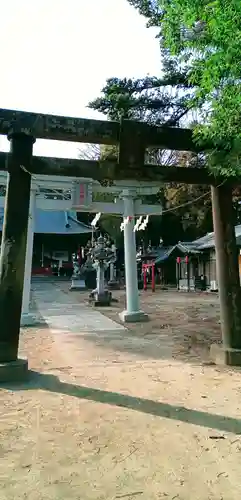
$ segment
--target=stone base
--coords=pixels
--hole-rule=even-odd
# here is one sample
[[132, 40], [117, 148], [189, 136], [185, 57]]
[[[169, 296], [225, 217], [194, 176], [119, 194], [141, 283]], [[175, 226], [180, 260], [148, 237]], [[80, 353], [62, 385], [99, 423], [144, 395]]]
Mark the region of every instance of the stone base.
[[107, 307], [111, 305], [112, 297], [112, 293], [107, 290], [100, 294], [98, 294], [98, 292], [94, 290], [90, 295], [89, 298], [89, 302], [95, 306], [96, 307]]
[[25, 313], [21, 315], [21, 321], [20, 326], [23, 327], [34, 326], [37, 322], [36, 316], [34, 314], [30, 313]]
[[71, 283], [70, 290], [71, 291], [86, 290], [85, 280], [79, 279], [73, 279]]
[[11, 382], [16, 383], [24, 381], [26, 381], [28, 374], [28, 360], [26, 359], [16, 359], [18, 360], [12, 362], [6, 363], [0, 363], [0, 383], [6, 383]]
[[109, 307], [111, 305], [111, 301], [110, 299], [106, 299], [104, 300], [95, 300], [93, 303], [94, 306], [97, 307]]
[[124, 310], [119, 315], [120, 318], [122, 322], [127, 323], [143, 322], [148, 321], [149, 317], [148, 316], [145, 312], [141, 311], [131, 312]]
[[234, 349], [225, 347], [221, 345], [213, 344], [212, 344], [210, 348], [210, 358], [213, 363], [217, 365], [239, 366], [241, 366], [241, 349]]

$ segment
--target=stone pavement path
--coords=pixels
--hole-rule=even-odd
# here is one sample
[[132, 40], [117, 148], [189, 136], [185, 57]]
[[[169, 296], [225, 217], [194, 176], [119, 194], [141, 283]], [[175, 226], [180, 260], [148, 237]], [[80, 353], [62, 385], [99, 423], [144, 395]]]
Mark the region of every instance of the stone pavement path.
[[78, 301], [73, 294], [64, 292], [55, 284], [49, 282], [45, 283], [34, 283], [32, 287], [33, 293], [33, 298], [35, 302], [42, 319], [47, 323], [51, 330], [55, 330], [68, 331], [72, 333], [103, 332], [113, 333], [124, 332], [125, 328], [87, 305]]
[[[91, 342], [101, 348], [109, 348], [114, 352], [127, 352], [131, 351], [132, 355], [139, 355], [151, 358], [164, 359], [172, 356], [173, 344], [173, 340], [169, 333], [161, 333], [147, 336], [143, 335], [137, 335], [130, 326], [126, 327], [114, 321], [117, 312], [116, 308], [106, 308], [104, 313], [109, 315], [110, 310], [114, 310], [113, 318], [108, 317], [99, 311], [87, 305], [84, 301], [86, 294], [71, 292], [65, 287], [56, 283], [44, 282], [32, 284], [33, 296], [34, 301], [42, 319], [48, 326], [56, 341], [58, 337], [63, 337], [64, 342], [77, 342], [79, 347], [81, 341]], [[150, 322], [138, 323], [137, 331], [141, 334], [143, 329], [148, 323], [150, 332], [153, 328], [151, 321]]]

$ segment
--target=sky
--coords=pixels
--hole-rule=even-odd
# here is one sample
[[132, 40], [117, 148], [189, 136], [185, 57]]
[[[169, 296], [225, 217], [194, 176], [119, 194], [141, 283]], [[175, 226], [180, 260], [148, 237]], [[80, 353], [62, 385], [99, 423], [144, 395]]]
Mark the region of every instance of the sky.
[[[0, 35], [1, 67], [0, 90], [0, 108], [4, 108], [80, 117], [103, 118], [100, 114], [87, 108], [88, 102], [99, 96], [107, 78], [112, 77], [142, 77], [148, 74], [157, 76], [161, 72], [160, 52], [158, 42], [155, 38], [155, 30], [145, 27], [146, 20], [125, 0], [9, 0], [0, 2], [0, 12], [1, 26]], [[79, 145], [65, 142], [37, 140], [34, 146], [34, 154], [61, 157], [78, 157]], [[9, 145], [6, 137], [0, 136], [0, 150], [8, 151]]]

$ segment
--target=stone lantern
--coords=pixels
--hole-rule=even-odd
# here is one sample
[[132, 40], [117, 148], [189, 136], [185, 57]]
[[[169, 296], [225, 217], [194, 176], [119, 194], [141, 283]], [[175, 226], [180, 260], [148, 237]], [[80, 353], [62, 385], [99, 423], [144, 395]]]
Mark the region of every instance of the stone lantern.
[[111, 302], [112, 298], [112, 294], [105, 288], [105, 270], [109, 267], [111, 260], [116, 256], [111, 248], [107, 247], [105, 239], [101, 235], [97, 240], [95, 246], [91, 250], [91, 255], [93, 263], [93, 266], [96, 271], [97, 276], [96, 281], [97, 285], [96, 289], [91, 292], [90, 297], [90, 301], [93, 302], [97, 306], [109, 306]]

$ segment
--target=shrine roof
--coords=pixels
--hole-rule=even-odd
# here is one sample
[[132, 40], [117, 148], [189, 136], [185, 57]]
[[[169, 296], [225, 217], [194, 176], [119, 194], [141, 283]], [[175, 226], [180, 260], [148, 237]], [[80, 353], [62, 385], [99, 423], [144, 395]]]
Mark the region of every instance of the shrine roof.
[[[215, 248], [214, 234], [215, 233], [211, 232], [202, 237], [190, 242], [178, 242], [178, 244], [171, 246], [163, 246], [156, 249], [155, 250], [157, 254], [155, 262], [157, 264], [163, 262], [168, 259], [171, 254], [175, 251], [179, 251], [181, 256], [181, 254], [187, 255], [185, 254], [199, 254], [206, 250], [210, 249]], [[241, 248], [241, 225], [237, 225], [235, 228], [236, 240], [237, 246]]]
[[[80, 234], [91, 233], [92, 227], [78, 221], [76, 212], [54, 211], [47, 211], [37, 208], [36, 207], [35, 216], [35, 225], [34, 234], [60, 234], [64, 235], [71, 234]], [[0, 208], [0, 233], [2, 230], [3, 224], [4, 208]]]
[[163, 246], [159, 248], [156, 250], [157, 254], [157, 256], [155, 262], [157, 264], [162, 262], [168, 259], [174, 251], [178, 251], [180, 254], [184, 254], [184, 255], [189, 253], [196, 254], [200, 252], [194, 248], [192, 248], [189, 244], [185, 242], [186, 243], [179, 242], [178, 244], [170, 246]]
[[[203, 250], [208, 249], [215, 248], [214, 232], [209, 232], [211, 233], [208, 233], [204, 236], [188, 244], [196, 248], [198, 250]], [[235, 228], [236, 242], [238, 246], [241, 246], [241, 225], [236, 225]]]

